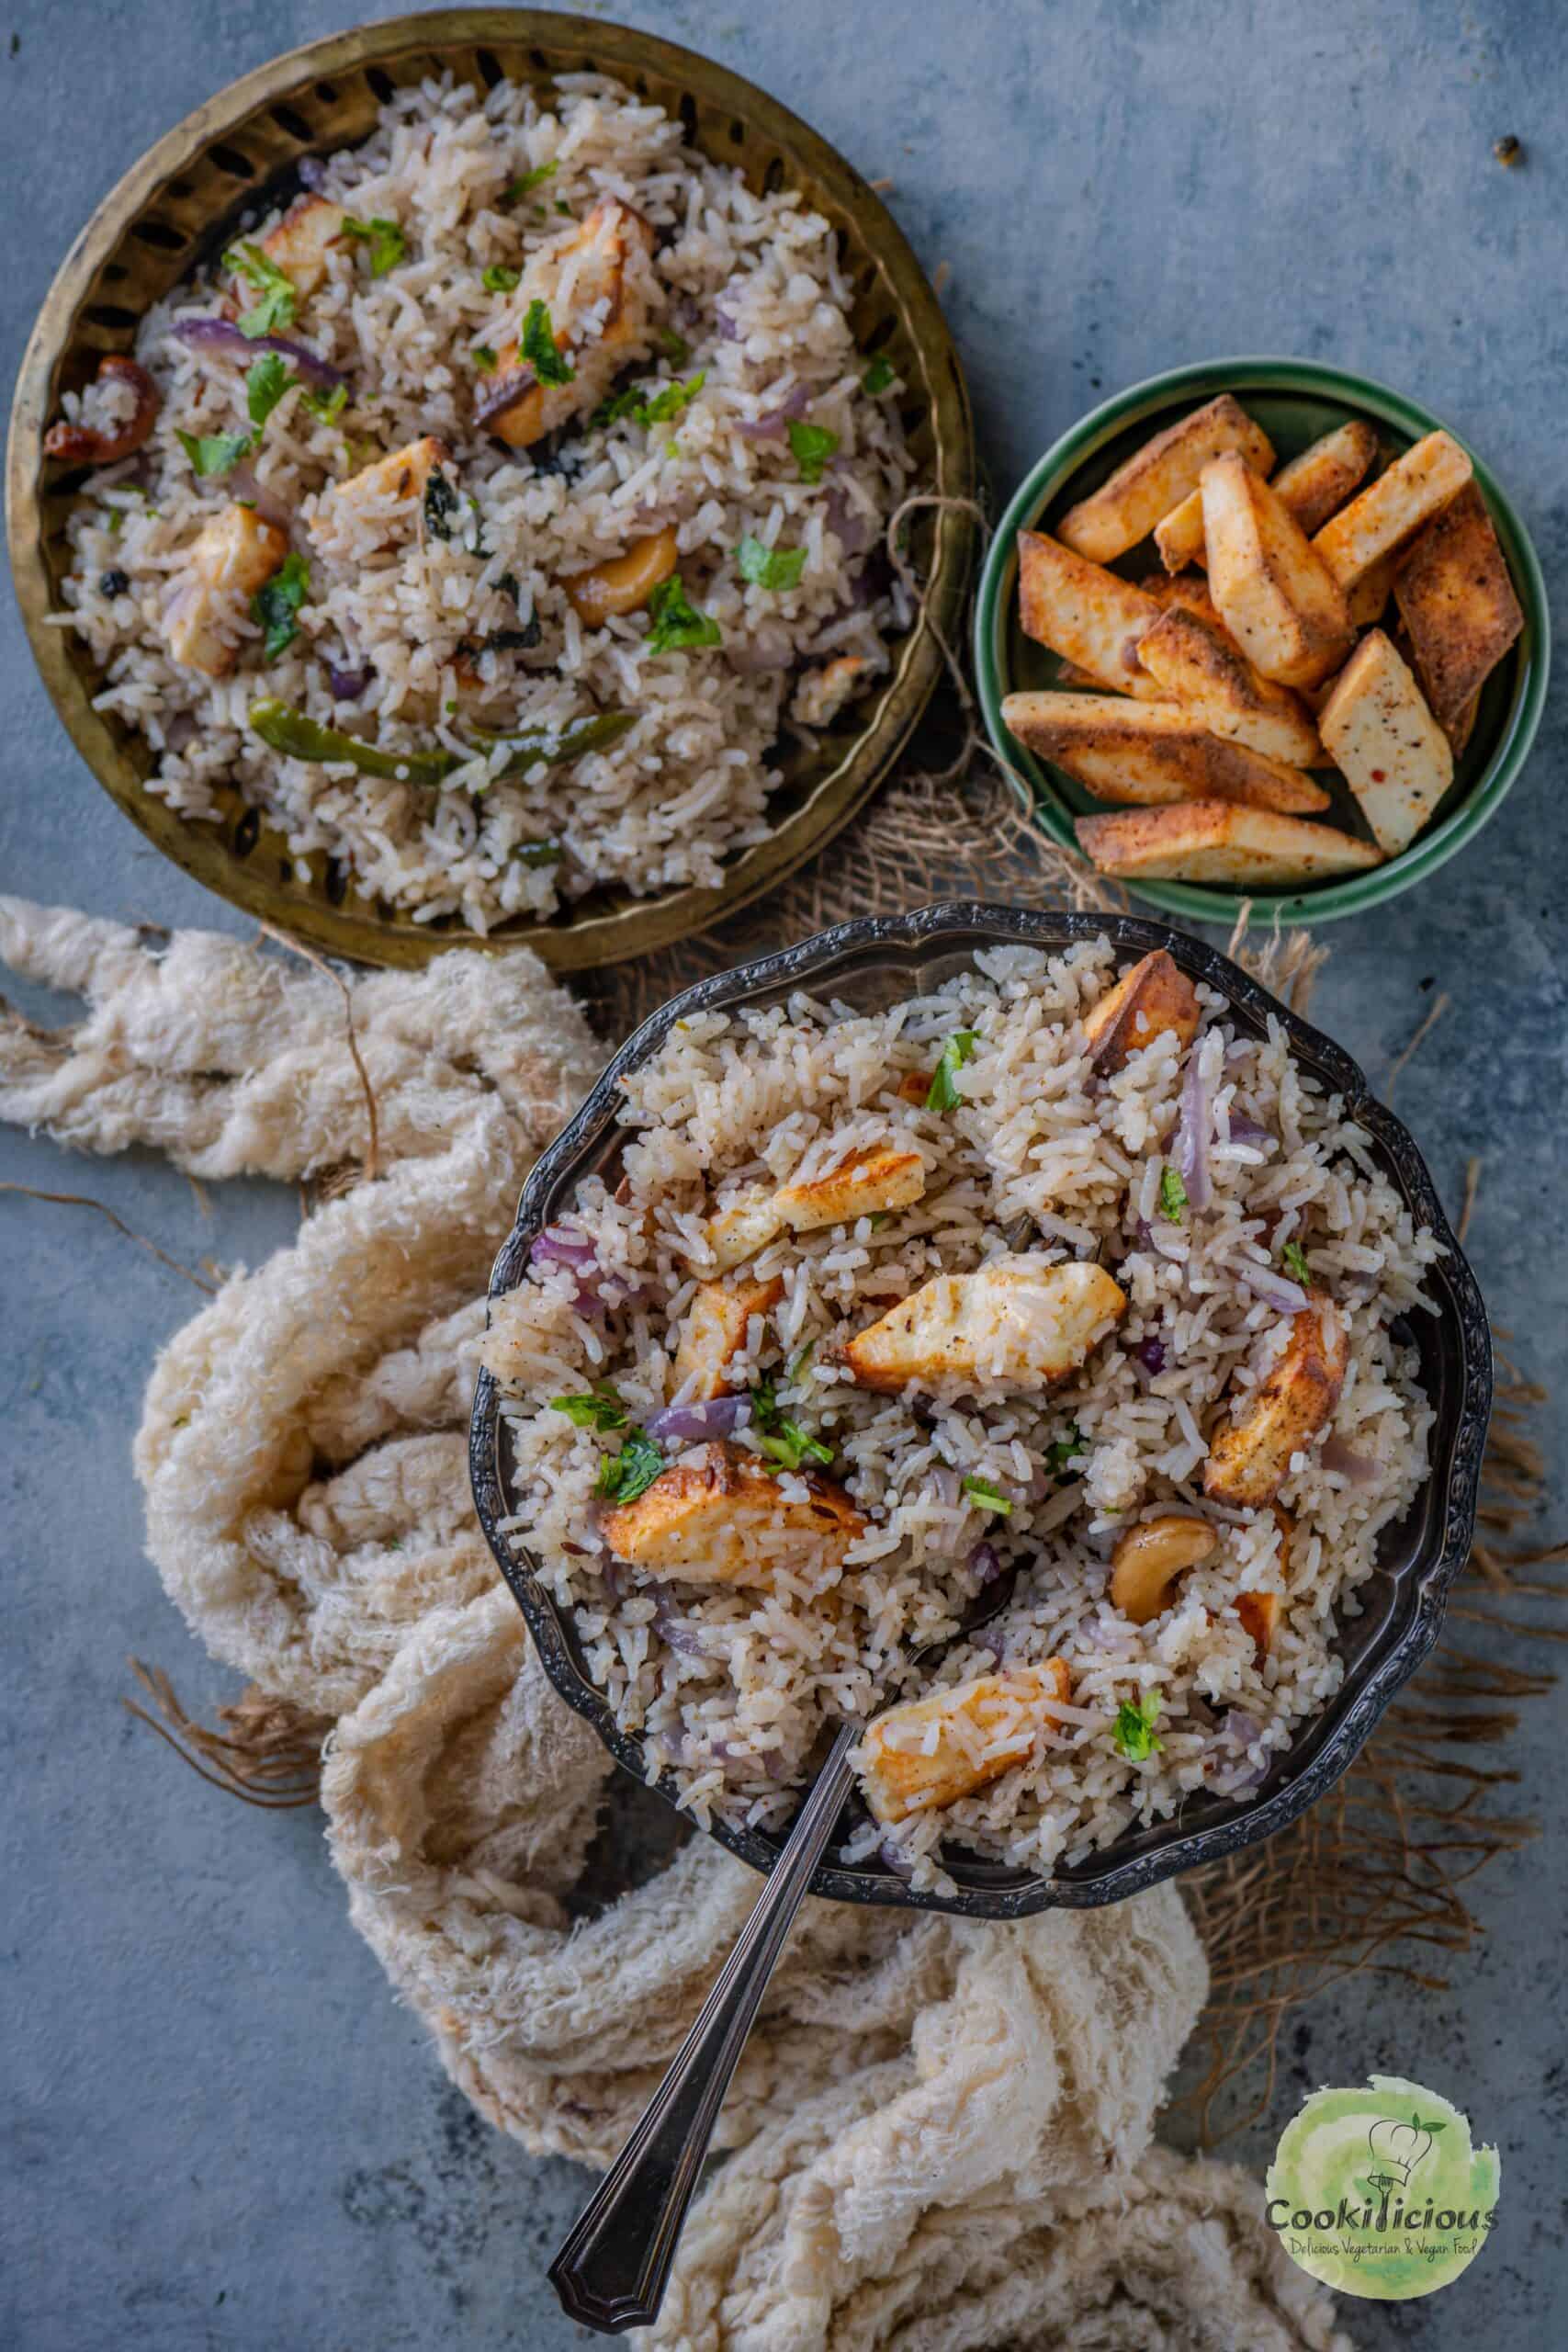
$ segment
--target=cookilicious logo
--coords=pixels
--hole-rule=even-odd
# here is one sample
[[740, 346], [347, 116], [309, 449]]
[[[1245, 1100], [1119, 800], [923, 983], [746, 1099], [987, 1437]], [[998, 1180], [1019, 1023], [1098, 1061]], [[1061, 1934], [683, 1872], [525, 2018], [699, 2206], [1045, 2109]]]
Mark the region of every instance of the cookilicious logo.
[[1296, 2264], [1332, 2288], [1368, 2299], [1404, 2300], [1425, 2295], [1457, 2279], [1483, 2245], [1499, 2200], [1500, 2162], [1495, 2147], [1472, 2148], [1468, 2118], [1438, 2095], [1402, 2078], [1373, 2075], [1364, 2089], [1319, 2089], [1285, 2131], [1267, 2178], [1268, 2221]]

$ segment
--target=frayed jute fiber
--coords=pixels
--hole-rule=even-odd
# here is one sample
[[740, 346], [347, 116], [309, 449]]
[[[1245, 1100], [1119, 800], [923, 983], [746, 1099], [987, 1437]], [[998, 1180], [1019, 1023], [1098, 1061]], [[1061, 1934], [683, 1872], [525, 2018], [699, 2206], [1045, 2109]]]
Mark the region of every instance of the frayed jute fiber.
[[[59, 1033], [0, 1016], [0, 1114], [90, 1153], [150, 1143], [200, 1182], [258, 1171], [301, 1187], [299, 1237], [256, 1272], [229, 1276], [154, 1364], [135, 1451], [152, 1560], [191, 1627], [249, 1686], [212, 1726], [194, 1723], [152, 1666], [129, 1703], [209, 1781], [265, 1810], [320, 1801], [353, 1917], [474, 2105], [529, 2147], [602, 2165], [616, 2149], [682, 2038], [756, 1894], [752, 1875], [625, 1780], [543, 1677], [471, 1515], [463, 1453], [486, 1276], [527, 1168], [590, 1081], [602, 1056], [583, 1015], [531, 956], [447, 955], [419, 975], [336, 975], [280, 945], [188, 933], [166, 940], [64, 910], [0, 899], [0, 952], [17, 971], [87, 998], [85, 1019]], [[1513, 1806], [1507, 1747], [1521, 1707], [1546, 1690], [1539, 1634], [1560, 1606], [1560, 1554], [1528, 1540], [1541, 1470], [1528, 1436], [1533, 1392], [1515, 1382], [1494, 1432], [1482, 1535], [1447, 1639], [1359, 1765], [1300, 1826], [1180, 1891], [1168, 1884], [1111, 1909], [1000, 1925], [808, 1904], [720, 2120], [726, 2159], [695, 2208], [655, 2341], [707, 2352], [895, 2345], [917, 2352], [1043, 2341], [1099, 2351], [1344, 2346], [1329, 2298], [1284, 2258], [1246, 2173], [1155, 2143], [1168, 2079], [1195, 2034], [1211, 2060], [1198, 2106], [1214, 2130], [1268, 2098], [1280, 2019], [1354, 1968], [1400, 1969], [1430, 1983], [1478, 1930], [1474, 1873], [1529, 1833]], [[598, 983], [593, 1019], [607, 1036], [686, 979], [839, 917], [948, 895], [1097, 904], [1100, 886], [1023, 827], [994, 778], [974, 771], [891, 791], [821, 867], [724, 933]], [[1264, 948], [1271, 984], [1301, 997], [1314, 962], [1299, 936]]]

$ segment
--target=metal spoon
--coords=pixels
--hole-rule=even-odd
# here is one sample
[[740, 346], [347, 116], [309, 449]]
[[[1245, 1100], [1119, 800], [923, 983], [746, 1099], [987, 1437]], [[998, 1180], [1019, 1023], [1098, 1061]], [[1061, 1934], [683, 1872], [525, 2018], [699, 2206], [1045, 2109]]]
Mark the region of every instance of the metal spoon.
[[[864, 1726], [848, 1722], [841, 1728], [710, 1995], [645, 2114], [563, 2244], [547, 2274], [568, 2315], [599, 2332], [615, 2333], [652, 2323], [660, 2309], [681, 2234], [723, 2100], [782, 1950], [853, 1781], [850, 1754]], [[919, 1654], [916, 1665], [925, 1664], [993, 1619], [1011, 1600], [1017, 1569], [978, 1597], [954, 1636]]]

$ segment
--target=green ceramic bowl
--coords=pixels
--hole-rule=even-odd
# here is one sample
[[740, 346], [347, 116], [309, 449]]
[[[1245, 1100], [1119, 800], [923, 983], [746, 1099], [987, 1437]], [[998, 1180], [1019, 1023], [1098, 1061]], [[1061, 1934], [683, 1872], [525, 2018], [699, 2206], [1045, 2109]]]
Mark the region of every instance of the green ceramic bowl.
[[[987, 554], [977, 601], [975, 648], [979, 691], [989, 737], [1038, 822], [1064, 846], [1075, 847], [1074, 817], [1106, 808], [1070, 777], [1019, 745], [1002, 722], [1001, 703], [1007, 693], [1052, 687], [1060, 666], [1055, 654], [1025, 637], [1018, 624], [1016, 535], [1021, 528], [1052, 531], [1067, 507], [1097, 488], [1142, 441], [1221, 391], [1231, 391], [1265, 428], [1282, 462], [1350, 417], [1366, 417], [1396, 453], [1443, 423], [1420, 404], [1366, 379], [1311, 361], [1241, 357], [1175, 368], [1127, 390], [1095, 409], [1051, 448], [1024, 479], [1001, 519]], [[1497, 808], [1525, 762], [1540, 720], [1548, 678], [1550, 631], [1546, 592], [1536, 553], [1510, 503], [1473, 450], [1474, 478], [1488, 503], [1525, 616], [1522, 635], [1483, 688], [1478, 718], [1450, 791], [1428, 826], [1406, 850], [1376, 868], [1342, 879], [1249, 898], [1256, 920], [1305, 924], [1361, 911], [1385, 902], [1437, 869], [1474, 836]], [[1232, 923], [1245, 895], [1210, 886], [1149, 881], [1128, 885], [1136, 896], [1189, 921]], [[1337, 797], [1326, 820], [1365, 836], [1368, 831], [1338, 778], [1326, 779]], [[1114, 567], [1137, 577], [1157, 561], [1147, 544]]]

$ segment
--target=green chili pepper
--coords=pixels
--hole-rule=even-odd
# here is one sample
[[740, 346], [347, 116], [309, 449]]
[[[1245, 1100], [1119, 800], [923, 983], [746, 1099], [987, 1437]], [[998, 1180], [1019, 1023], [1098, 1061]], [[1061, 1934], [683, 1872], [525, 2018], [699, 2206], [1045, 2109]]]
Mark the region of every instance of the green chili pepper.
[[513, 734], [483, 736], [470, 753], [443, 749], [426, 752], [395, 752], [319, 723], [277, 698], [255, 701], [249, 713], [252, 728], [269, 747], [285, 755], [312, 763], [344, 763], [367, 775], [434, 789], [479, 753], [508, 742], [515, 748], [498, 774], [502, 778], [518, 775], [541, 760], [551, 765], [567, 763], [618, 741], [636, 723], [633, 712], [611, 712], [572, 722], [563, 729], [523, 730]]

